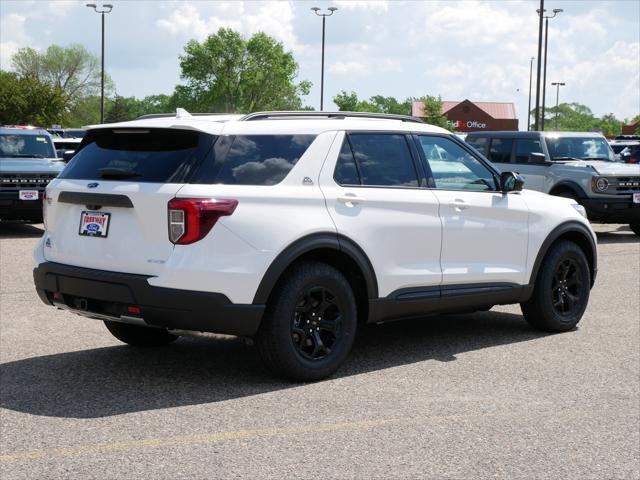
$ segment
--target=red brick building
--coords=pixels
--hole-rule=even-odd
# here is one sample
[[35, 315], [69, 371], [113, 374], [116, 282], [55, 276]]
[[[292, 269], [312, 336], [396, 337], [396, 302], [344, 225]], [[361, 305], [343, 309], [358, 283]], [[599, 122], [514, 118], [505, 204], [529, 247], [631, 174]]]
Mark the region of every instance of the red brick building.
[[632, 124], [622, 126], [622, 135], [634, 135], [637, 130], [640, 129], [640, 121], [638, 121]]
[[[472, 102], [469, 100], [461, 101], [442, 101], [442, 114], [445, 115], [451, 124], [453, 130], [462, 132], [479, 131], [509, 130], [514, 131], [518, 131], [518, 120], [516, 116], [515, 107], [513, 103], [498, 102]], [[414, 101], [412, 105], [412, 115], [418, 117], [424, 117], [423, 104], [419, 101]]]

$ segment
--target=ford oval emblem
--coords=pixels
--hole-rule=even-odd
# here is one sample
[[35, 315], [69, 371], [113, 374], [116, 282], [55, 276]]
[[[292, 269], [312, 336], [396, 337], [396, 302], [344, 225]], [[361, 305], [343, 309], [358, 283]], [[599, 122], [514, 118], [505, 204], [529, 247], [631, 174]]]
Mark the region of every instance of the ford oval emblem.
[[89, 188], [94, 188], [98, 187], [99, 183], [95, 182], [91, 183], [90, 183], [86, 186]]

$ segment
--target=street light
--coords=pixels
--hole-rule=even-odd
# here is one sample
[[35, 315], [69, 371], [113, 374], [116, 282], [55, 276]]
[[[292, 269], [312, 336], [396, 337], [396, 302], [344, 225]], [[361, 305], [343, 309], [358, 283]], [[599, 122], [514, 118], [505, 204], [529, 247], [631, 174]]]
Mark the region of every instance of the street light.
[[551, 84], [552, 86], [556, 86], [557, 91], [556, 100], [555, 124], [555, 130], [557, 131], [558, 126], [557, 124], [558, 120], [559, 104], [559, 90], [560, 86], [565, 86], [565, 83], [561, 82], [552, 82]]
[[530, 60], [530, 78], [529, 87], [528, 108], [527, 127], [527, 131], [530, 131], [530, 127], [531, 123], [530, 124], [531, 105], [532, 83], [532, 69], [534, 57], [532, 56]]
[[544, 58], [543, 89], [542, 96], [542, 110], [541, 121], [540, 119], [541, 125], [540, 130], [544, 132], [545, 114], [546, 86], [547, 55], [548, 33], [548, 26], [550, 18], [555, 18], [557, 14], [563, 12], [563, 9], [553, 9], [553, 16], [544, 16], [545, 20], [545, 35]]
[[538, 10], [539, 21], [538, 34], [538, 43], [537, 66], [536, 96], [535, 116], [534, 121], [534, 130], [538, 131], [539, 121], [540, 81], [541, 65], [542, 36], [543, 18], [544, 4], [544, 0], [540, 0], [540, 7]]
[[323, 109], [323, 100], [324, 78], [324, 65], [325, 43], [325, 27], [326, 17], [333, 15], [334, 12], [339, 9], [335, 7], [330, 7], [327, 9], [329, 13], [320, 13], [321, 9], [317, 7], [314, 7], [310, 9], [317, 15], [322, 17], [322, 46], [321, 81], [320, 104], [320, 111], [324, 110]]
[[109, 13], [113, 10], [113, 5], [109, 4], [103, 4], [100, 10], [96, 4], [90, 3], [85, 5], [94, 9], [95, 12], [101, 14], [101, 58], [101, 98], [100, 123], [104, 123], [104, 36], [105, 14]]

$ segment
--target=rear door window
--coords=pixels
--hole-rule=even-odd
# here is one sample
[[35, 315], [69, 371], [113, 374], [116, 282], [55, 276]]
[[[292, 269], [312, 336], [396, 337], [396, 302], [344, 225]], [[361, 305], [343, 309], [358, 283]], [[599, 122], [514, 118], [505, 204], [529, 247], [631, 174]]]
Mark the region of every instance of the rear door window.
[[480, 152], [486, 156], [486, 148], [488, 144], [488, 137], [467, 137], [464, 141], [475, 148]]
[[491, 161], [495, 163], [510, 163], [511, 154], [513, 145], [513, 139], [508, 139], [492, 138], [491, 144], [488, 156]]
[[532, 153], [543, 153], [540, 140], [536, 139], [518, 139], [516, 143], [516, 150], [515, 159], [516, 163], [529, 163], [529, 155]]
[[409, 146], [405, 134], [382, 134], [354, 133], [349, 135], [345, 142], [349, 142], [361, 177], [361, 185], [374, 186], [419, 187], [418, 177]]
[[62, 173], [59, 178], [95, 180], [129, 180], [137, 182], [158, 183], [183, 183], [187, 181], [199, 164], [210, 151], [216, 137], [203, 133], [189, 130], [167, 129], [115, 129], [91, 131], [84, 140], [84, 145], [73, 158]]

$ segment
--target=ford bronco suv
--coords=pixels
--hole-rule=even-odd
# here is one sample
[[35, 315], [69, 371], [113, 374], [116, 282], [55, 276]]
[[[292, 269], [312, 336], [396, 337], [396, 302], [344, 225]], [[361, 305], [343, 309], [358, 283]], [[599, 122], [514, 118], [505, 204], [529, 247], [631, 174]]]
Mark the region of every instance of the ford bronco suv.
[[616, 162], [615, 154], [603, 136], [593, 132], [470, 132], [465, 140], [487, 157], [501, 170], [515, 170], [525, 179], [527, 188], [572, 199], [584, 206], [590, 220], [603, 223], [627, 223], [635, 234], [640, 236], [640, 165], [633, 165]]
[[46, 130], [40, 129], [14, 128], [0, 128], [0, 220], [21, 220], [36, 223], [42, 222], [42, 198], [46, 185], [63, 170], [64, 164], [57, 158], [50, 134]]
[[245, 115], [196, 116], [179, 109], [177, 115], [153, 115], [133, 121], [92, 127], [65, 171], [46, 188], [45, 232], [34, 252], [36, 290], [44, 303], [103, 321], [114, 336], [133, 346], [160, 346], [197, 331], [252, 337], [269, 369], [292, 380], [317, 380], [330, 375], [344, 362], [352, 346], [358, 325], [437, 313], [484, 310], [498, 304], [520, 304], [526, 320], [540, 330], [558, 332], [574, 329], [585, 311], [597, 271], [596, 239], [583, 210], [575, 201], [522, 190], [522, 179], [510, 172], [500, 172], [455, 135], [411, 117], [342, 112], [270, 112]]

